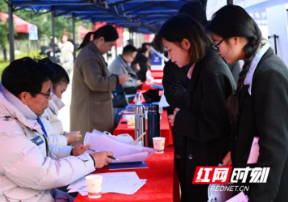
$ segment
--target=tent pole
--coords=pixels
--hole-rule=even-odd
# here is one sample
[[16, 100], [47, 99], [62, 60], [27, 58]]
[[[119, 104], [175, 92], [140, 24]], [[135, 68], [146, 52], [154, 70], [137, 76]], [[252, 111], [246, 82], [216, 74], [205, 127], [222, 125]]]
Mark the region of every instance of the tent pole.
[[10, 62], [14, 61], [15, 59], [14, 42], [14, 30], [13, 13], [13, 7], [12, 0], [9, 0], [8, 6], [9, 18], [9, 38], [10, 54]]
[[74, 60], [75, 62], [76, 56], [76, 41], [75, 26], [75, 18], [73, 14], [72, 19], [72, 29], [73, 35], [74, 49], [73, 54]]
[[227, 0], [227, 5], [233, 5], [233, 0]]
[[54, 18], [55, 14], [55, 12], [52, 7], [51, 15], [52, 31], [52, 40], [51, 40], [53, 48], [53, 62], [56, 62], [55, 53], [56, 49], [55, 51], [55, 44], [56, 46], [55, 41], [55, 16]]

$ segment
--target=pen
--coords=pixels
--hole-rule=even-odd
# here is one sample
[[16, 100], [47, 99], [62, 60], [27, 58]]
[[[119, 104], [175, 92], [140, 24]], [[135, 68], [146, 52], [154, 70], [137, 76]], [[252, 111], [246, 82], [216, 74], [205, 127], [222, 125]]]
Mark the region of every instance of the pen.
[[114, 160], [119, 161], [119, 159], [112, 156], [108, 156], [108, 158], [110, 158]]
[[92, 151], [93, 152], [98, 152], [94, 150], [89, 148], [88, 150]]

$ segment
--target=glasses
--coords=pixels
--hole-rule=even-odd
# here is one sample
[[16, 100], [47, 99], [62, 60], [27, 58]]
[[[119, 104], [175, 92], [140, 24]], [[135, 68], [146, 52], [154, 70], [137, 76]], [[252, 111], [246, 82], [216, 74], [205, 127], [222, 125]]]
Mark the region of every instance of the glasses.
[[220, 52], [219, 45], [224, 41], [224, 37], [220, 42], [214, 45], [213, 44], [213, 48], [218, 54]]
[[49, 91], [49, 93], [43, 93], [41, 92], [37, 94], [41, 94], [45, 96], [47, 100], [52, 94], [52, 89], [50, 86]]

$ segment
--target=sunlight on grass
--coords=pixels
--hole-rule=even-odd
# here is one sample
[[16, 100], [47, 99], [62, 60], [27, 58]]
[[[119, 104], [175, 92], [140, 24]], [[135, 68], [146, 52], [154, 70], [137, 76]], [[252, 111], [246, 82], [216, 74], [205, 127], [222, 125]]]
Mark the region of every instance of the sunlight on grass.
[[[15, 59], [19, 59], [24, 57], [39, 58], [43, 58], [46, 56], [44, 55], [39, 55], [39, 51], [33, 51], [35, 52], [30, 52], [29, 56], [27, 53], [20, 53], [16, 55], [15, 54]], [[4, 61], [4, 57], [2, 56], [0, 56], [0, 81], [2, 77], [2, 73], [5, 68], [10, 64], [9, 59], [9, 57], [7, 62]]]

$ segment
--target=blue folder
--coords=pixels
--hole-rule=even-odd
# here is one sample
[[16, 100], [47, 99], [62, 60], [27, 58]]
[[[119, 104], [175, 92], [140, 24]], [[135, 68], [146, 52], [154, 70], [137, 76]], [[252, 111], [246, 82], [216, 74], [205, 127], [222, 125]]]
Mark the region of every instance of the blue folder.
[[148, 168], [147, 164], [144, 162], [131, 162], [127, 163], [112, 163], [108, 164], [108, 169], [111, 170], [129, 169], [133, 169]]

